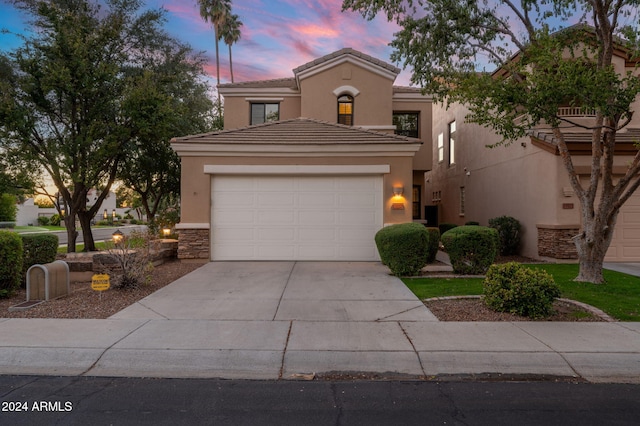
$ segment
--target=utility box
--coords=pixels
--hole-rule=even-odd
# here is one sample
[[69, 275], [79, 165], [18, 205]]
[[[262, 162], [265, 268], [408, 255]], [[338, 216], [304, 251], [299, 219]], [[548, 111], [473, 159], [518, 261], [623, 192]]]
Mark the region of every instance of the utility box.
[[69, 268], [66, 262], [59, 260], [42, 265], [33, 265], [28, 270], [26, 276], [27, 301], [38, 300], [43, 300], [47, 301], [64, 296], [69, 295], [71, 291], [70, 287], [69, 272]]

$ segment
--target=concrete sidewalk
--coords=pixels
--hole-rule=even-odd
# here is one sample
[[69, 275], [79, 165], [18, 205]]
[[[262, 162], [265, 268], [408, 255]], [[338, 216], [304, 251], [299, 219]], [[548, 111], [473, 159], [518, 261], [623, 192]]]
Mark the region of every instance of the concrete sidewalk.
[[543, 322], [486, 323], [474, 322], [439, 322], [403, 284], [378, 263], [326, 262], [214, 262], [206, 265], [107, 320], [0, 319], [0, 374], [25, 374], [148, 377], [201, 377], [259, 379], [290, 379], [301, 374], [331, 372], [363, 372], [385, 374], [395, 377], [418, 378], [452, 374], [486, 374], [569, 376], [596, 382], [640, 382], [640, 323], [565, 323]]

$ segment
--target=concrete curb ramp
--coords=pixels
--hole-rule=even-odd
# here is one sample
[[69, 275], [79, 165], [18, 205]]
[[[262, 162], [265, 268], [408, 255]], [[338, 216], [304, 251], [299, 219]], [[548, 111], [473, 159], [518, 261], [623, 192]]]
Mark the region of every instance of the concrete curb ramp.
[[640, 323], [474, 322], [439, 322], [409, 290], [380, 264], [362, 262], [214, 262], [206, 265], [106, 320], [22, 319], [0, 319], [0, 374], [35, 374], [48, 375], [198, 378], [287, 379], [309, 373], [360, 372], [417, 379], [443, 375], [535, 375], [571, 377], [596, 382], [640, 383]]

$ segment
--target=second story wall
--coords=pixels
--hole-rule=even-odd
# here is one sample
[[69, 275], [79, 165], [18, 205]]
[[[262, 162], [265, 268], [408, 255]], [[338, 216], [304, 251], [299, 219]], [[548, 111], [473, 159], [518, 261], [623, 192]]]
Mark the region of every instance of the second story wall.
[[383, 76], [378, 75], [371, 71], [354, 64], [347, 62], [332, 67], [300, 80], [300, 86], [302, 95], [301, 106], [301, 116], [308, 117], [330, 122], [338, 122], [338, 98], [343, 95], [353, 96], [353, 125], [378, 130], [392, 130], [392, 111], [393, 81]]

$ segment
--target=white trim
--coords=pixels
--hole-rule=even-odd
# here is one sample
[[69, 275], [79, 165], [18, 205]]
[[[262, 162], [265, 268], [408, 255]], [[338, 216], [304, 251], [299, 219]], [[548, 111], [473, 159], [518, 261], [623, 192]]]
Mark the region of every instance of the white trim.
[[373, 73], [388, 79], [394, 81], [399, 73], [388, 69], [382, 66], [374, 64], [370, 62], [350, 54], [346, 54], [311, 67], [296, 73], [296, 79], [299, 81], [317, 74], [336, 66], [345, 63], [350, 63], [363, 68]]
[[250, 97], [252, 98], [245, 98], [245, 101], [250, 102], [261, 102], [265, 103], [270, 102], [280, 102], [284, 101], [284, 98], [280, 97], [281, 98], [254, 97]]
[[353, 126], [355, 127], [359, 127], [366, 130], [391, 130], [395, 131], [397, 126], [393, 125], [360, 125], [358, 126]]
[[245, 144], [219, 144], [185, 143], [171, 144], [173, 148], [179, 156], [205, 156], [209, 155], [224, 156], [245, 156], [249, 155], [258, 156], [298, 156], [302, 154], [312, 156], [325, 156], [330, 157], [350, 155], [361, 156], [371, 156], [377, 153], [392, 156], [413, 156], [420, 148], [423, 143], [417, 142], [416, 143], [382, 144], [338, 144], [322, 145], [308, 144], [304, 145], [262, 144], [251, 145]]
[[346, 93], [354, 97], [358, 96], [360, 92], [358, 89], [352, 86], [348, 85], [343, 85], [333, 90], [333, 93], [336, 97]]
[[432, 95], [423, 95], [420, 93], [411, 92], [409, 93], [395, 93], [392, 97], [393, 101], [404, 102], [432, 102], [433, 100]]
[[210, 223], [186, 223], [180, 222], [175, 225], [176, 230], [177, 229], [210, 229]]
[[365, 175], [390, 173], [390, 165], [386, 164], [380, 164], [376, 165], [204, 165], [204, 174], [246, 175], [352, 175]]

